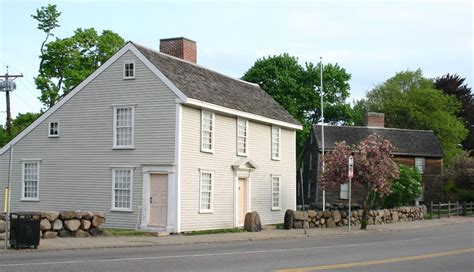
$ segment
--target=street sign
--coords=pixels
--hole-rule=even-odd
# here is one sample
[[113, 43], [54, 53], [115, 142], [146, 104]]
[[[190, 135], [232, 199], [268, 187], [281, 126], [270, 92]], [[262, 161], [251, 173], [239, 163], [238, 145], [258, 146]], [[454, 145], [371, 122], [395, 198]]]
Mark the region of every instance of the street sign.
[[348, 176], [349, 178], [353, 178], [353, 156], [351, 155], [349, 156], [348, 165]]

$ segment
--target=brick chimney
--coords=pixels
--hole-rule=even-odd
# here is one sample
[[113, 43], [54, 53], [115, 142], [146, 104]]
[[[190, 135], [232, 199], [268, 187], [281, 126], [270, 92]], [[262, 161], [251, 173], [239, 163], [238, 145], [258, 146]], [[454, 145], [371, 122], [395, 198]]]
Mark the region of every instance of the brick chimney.
[[174, 38], [160, 39], [160, 52], [194, 63], [198, 62], [197, 61], [197, 53], [196, 42], [186, 38], [182, 37], [177, 37], [179, 38]]
[[364, 119], [365, 126], [370, 127], [384, 127], [384, 115], [383, 113], [371, 112], [367, 112], [365, 115], [365, 121]]

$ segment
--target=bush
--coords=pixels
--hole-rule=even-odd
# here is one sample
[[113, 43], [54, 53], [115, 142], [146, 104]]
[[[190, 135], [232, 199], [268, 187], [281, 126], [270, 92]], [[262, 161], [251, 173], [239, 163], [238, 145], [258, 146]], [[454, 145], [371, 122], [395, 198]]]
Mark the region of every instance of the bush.
[[399, 179], [393, 181], [391, 185], [391, 193], [387, 195], [382, 199], [381, 203], [384, 208], [391, 208], [403, 206], [412, 204], [416, 199], [420, 197], [422, 193], [421, 180], [421, 175], [416, 167], [412, 168], [404, 165], [399, 165], [400, 176]]

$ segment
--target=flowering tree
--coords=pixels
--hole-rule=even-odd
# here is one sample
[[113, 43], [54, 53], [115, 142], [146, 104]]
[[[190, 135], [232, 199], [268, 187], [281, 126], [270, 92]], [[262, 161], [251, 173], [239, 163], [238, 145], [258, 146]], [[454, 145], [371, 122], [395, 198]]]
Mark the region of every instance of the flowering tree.
[[321, 177], [321, 184], [323, 189], [329, 187], [347, 183], [348, 179], [348, 157], [353, 153], [354, 161], [354, 173], [353, 182], [362, 184], [366, 189], [363, 207], [363, 212], [361, 229], [366, 229], [368, 222], [368, 212], [372, 205], [377, 192], [381, 197], [390, 192], [391, 182], [399, 177], [399, 170], [397, 165], [392, 159], [391, 152], [395, 149], [388, 140], [382, 141], [376, 134], [372, 134], [365, 139], [357, 146], [349, 146], [344, 142], [338, 143], [333, 152], [326, 154], [323, 158], [325, 166], [325, 170]]

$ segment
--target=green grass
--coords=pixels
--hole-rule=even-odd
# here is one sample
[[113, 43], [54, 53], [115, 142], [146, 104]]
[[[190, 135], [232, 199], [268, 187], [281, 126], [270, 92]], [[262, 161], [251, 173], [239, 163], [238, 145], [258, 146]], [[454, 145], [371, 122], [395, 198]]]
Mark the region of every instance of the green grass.
[[184, 234], [188, 236], [197, 235], [216, 234], [227, 233], [234, 233], [245, 232], [246, 230], [242, 228], [227, 228], [223, 229], [205, 230], [197, 231], [193, 231], [187, 232]]
[[133, 230], [128, 229], [108, 228], [104, 228], [104, 233], [106, 236], [121, 237], [129, 237], [148, 236], [156, 236], [156, 234], [149, 232]]

